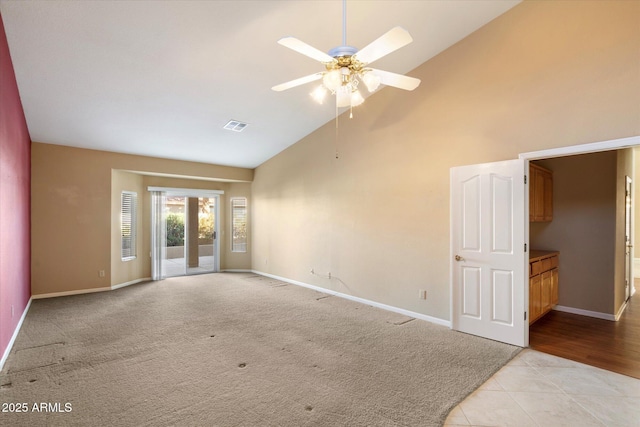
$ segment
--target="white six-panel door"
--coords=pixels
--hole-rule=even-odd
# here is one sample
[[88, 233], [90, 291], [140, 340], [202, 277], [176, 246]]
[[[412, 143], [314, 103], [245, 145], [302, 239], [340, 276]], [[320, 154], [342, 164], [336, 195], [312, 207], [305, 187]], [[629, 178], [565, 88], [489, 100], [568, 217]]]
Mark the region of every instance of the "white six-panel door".
[[525, 160], [508, 161], [451, 168], [451, 252], [452, 308], [452, 328], [460, 331], [524, 347], [528, 345], [528, 323], [525, 319], [525, 300], [528, 295], [528, 272], [526, 268], [528, 255], [525, 251], [525, 235], [528, 218], [525, 214], [526, 203]]

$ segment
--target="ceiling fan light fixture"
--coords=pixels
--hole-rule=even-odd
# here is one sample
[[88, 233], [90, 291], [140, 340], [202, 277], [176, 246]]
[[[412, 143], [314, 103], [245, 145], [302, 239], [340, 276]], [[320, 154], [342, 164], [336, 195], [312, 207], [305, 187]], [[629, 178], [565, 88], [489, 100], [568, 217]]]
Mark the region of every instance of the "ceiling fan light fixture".
[[332, 92], [335, 92], [342, 84], [342, 77], [340, 69], [336, 68], [326, 72], [323, 76], [323, 84], [326, 88]]
[[363, 82], [367, 88], [368, 92], [373, 93], [379, 86], [381, 82], [381, 81], [380, 77], [374, 74], [370, 71], [364, 73], [361, 78]]
[[319, 85], [311, 94], [312, 98], [317, 102], [321, 104], [322, 104], [326, 96], [327, 92], [327, 90], [324, 85]]
[[358, 90], [359, 83], [363, 83], [367, 88], [368, 92], [372, 93], [378, 89], [381, 83], [390, 86], [406, 90], [414, 90], [420, 83], [419, 79], [376, 69], [366, 68], [371, 63], [383, 57], [412, 42], [410, 34], [401, 27], [395, 27], [361, 49], [346, 45], [346, 0], [343, 0], [343, 38], [342, 45], [331, 49], [327, 54], [293, 37], [283, 37], [278, 43], [295, 51], [320, 62], [325, 66], [325, 71], [313, 74], [271, 87], [276, 91], [280, 91], [301, 85], [313, 81], [322, 80], [324, 88], [318, 88], [310, 95], [321, 104], [327, 91], [336, 96], [336, 108], [360, 106], [364, 101], [364, 97]]
[[351, 96], [352, 96], [350, 88], [347, 86], [341, 86], [335, 91], [336, 97], [336, 104], [338, 108], [347, 107], [351, 106]]
[[364, 99], [360, 92], [361, 91], [356, 90], [352, 92], [351, 97], [350, 103], [351, 107], [356, 107], [360, 105], [364, 102]]

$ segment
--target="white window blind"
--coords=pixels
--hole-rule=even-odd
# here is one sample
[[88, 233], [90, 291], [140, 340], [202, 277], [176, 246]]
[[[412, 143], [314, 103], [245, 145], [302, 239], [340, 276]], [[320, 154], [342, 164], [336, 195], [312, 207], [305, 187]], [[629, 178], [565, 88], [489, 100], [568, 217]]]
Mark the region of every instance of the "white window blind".
[[136, 246], [137, 224], [136, 220], [137, 202], [137, 193], [127, 191], [123, 191], [121, 195], [121, 257], [123, 261], [134, 259], [136, 258]]
[[246, 198], [231, 198], [232, 230], [232, 252], [247, 252], [247, 202]]

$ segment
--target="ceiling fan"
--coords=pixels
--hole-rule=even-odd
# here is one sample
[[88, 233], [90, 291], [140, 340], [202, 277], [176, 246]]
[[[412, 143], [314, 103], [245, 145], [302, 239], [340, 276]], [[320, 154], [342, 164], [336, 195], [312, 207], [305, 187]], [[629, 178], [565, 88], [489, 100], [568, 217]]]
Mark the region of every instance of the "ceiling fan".
[[420, 83], [419, 79], [368, 67], [368, 65], [381, 58], [412, 42], [412, 38], [406, 30], [400, 27], [393, 28], [360, 50], [354, 47], [346, 45], [346, 0], [343, 0], [343, 34], [342, 45], [331, 49], [327, 54], [293, 37], [282, 37], [278, 43], [295, 51], [318, 61], [325, 66], [326, 70], [271, 87], [275, 91], [281, 91], [322, 79], [322, 84], [311, 93], [315, 100], [321, 103], [328, 92], [336, 95], [336, 107], [354, 107], [364, 103], [364, 98], [358, 88], [360, 81], [365, 85], [369, 93], [373, 92], [382, 84], [406, 90], [414, 90]]

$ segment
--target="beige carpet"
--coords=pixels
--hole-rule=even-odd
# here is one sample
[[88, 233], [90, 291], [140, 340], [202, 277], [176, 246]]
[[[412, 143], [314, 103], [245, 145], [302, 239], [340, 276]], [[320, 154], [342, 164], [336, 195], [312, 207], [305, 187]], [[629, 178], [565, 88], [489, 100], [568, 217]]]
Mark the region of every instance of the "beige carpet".
[[0, 413], [0, 425], [31, 426], [439, 426], [450, 410], [515, 355], [519, 348], [463, 334], [429, 323], [252, 274], [223, 273], [170, 279], [131, 286], [117, 291], [34, 301], [0, 378], [0, 403], [27, 403], [27, 413]]

